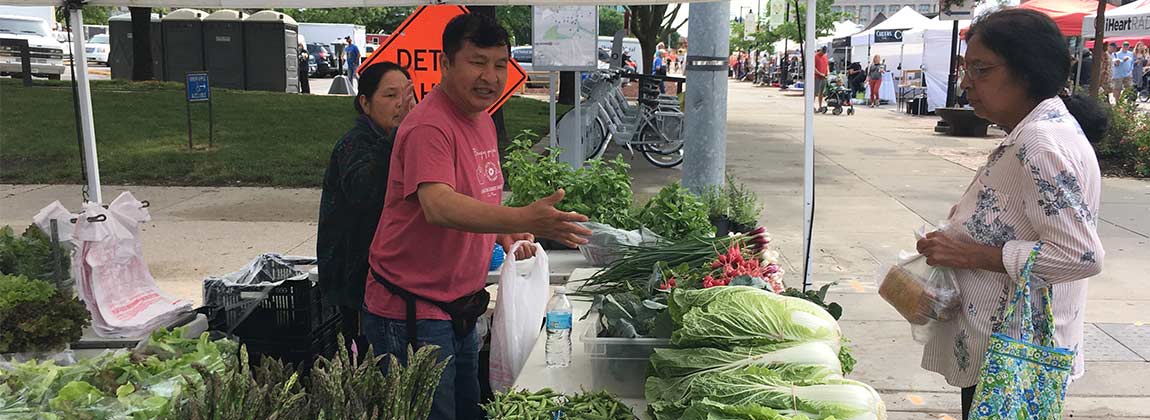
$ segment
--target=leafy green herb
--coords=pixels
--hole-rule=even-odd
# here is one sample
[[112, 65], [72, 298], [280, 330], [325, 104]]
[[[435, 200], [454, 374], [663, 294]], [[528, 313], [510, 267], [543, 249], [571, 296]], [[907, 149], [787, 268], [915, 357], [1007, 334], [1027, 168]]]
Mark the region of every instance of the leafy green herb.
[[641, 224], [664, 238], [683, 238], [713, 234], [714, 226], [709, 222], [706, 206], [700, 199], [688, 190], [677, 183], [673, 183], [661, 189], [659, 193], [644, 205], [638, 217]]
[[758, 220], [766, 206], [759, 199], [755, 193], [745, 184], [740, 182], [732, 176], [728, 175], [725, 191], [729, 205], [731, 210], [729, 216], [730, 220], [735, 224], [748, 229], [752, 228], [758, 224]]
[[575, 169], [558, 160], [559, 149], [550, 148], [545, 155], [532, 151], [532, 140], [539, 137], [529, 130], [517, 135], [507, 154], [504, 166], [507, 184], [513, 193], [507, 205], [513, 207], [526, 206], [539, 199], [550, 195], [560, 188], [565, 189], [565, 199], [555, 206], [561, 211], [573, 211], [585, 215], [592, 221], [607, 224], [617, 228], [630, 230], [639, 227], [632, 213], [633, 199], [630, 177], [628, 173], [629, 166], [621, 156], [611, 161], [596, 159], [588, 161], [583, 168]]

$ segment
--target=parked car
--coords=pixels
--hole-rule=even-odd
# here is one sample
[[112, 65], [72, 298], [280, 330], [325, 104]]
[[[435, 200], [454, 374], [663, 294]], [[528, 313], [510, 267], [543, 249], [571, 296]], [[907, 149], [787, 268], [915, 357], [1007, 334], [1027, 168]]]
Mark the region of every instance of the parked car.
[[[59, 80], [64, 72], [65, 68], [63, 64], [64, 52], [64, 46], [53, 37], [46, 21], [40, 18], [10, 15], [0, 15], [0, 38], [27, 40], [31, 57], [31, 68], [33, 76], [44, 77], [53, 80]], [[0, 51], [0, 75], [10, 75], [14, 77], [22, 75], [22, 62], [18, 52], [9, 51]]]
[[513, 47], [511, 50], [511, 56], [528, 75], [528, 81], [531, 77], [530, 73], [533, 71], [532, 59], [533, 61], [533, 51], [532, 46], [525, 46]]
[[311, 63], [315, 61], [315, 68], [308, 69], [312, 71], [311, 77], [329, 77], [333, 76], [337, 73], [338, 69], [336, 65], [335, 56], [327, 45], [319, 43], [310, 43], [306, 45], [310, 56], [309, 61], [309, 68]]
[[109, 59], [110, 47], [109, 34], [98, 34], [91, 38], [85, 45], [85, 51], [88, 61], [93, 61], [98, 64], [107, 65]]

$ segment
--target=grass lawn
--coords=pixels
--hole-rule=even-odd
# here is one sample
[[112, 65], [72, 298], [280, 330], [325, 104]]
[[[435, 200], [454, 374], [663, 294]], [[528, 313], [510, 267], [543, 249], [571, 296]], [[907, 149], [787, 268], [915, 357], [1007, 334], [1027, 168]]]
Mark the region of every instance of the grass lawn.
[[[186, 104], [182, 83], [94, 81], [92, 85], [96, 136], [102, 182], [106, 184], [236, 186], [319, 187], [334, 143], [353, 125], [355, 114], [350, 97], [312, 96], [213, 89], [215, 145], [208, 151], [208, 116], [206, 103], [192, 104], [195, 150], [188, 151]], [[35, 87], [23, 87], [19, 80], [0, 79], [0, 183], [81, 183], [80, 155], [74, 122], [72, 92], [68, 82], [38, 82]], [[547, 132], [548, 103], [516, 96], [503, 107], [509, 137], [527, 128], [541, 135]]]

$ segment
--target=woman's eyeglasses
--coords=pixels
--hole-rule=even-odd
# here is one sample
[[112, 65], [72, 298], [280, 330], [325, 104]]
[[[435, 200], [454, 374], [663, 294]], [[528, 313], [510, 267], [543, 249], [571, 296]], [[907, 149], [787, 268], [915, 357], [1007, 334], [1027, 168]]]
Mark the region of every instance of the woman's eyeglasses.
[[966, 66], [966, 74], [969, 79], [974, 80], [978, 80], [983, 78], [989, 75], [992, 70], [1002, 65], [1003, 64], [991, 64], [993, 65]]

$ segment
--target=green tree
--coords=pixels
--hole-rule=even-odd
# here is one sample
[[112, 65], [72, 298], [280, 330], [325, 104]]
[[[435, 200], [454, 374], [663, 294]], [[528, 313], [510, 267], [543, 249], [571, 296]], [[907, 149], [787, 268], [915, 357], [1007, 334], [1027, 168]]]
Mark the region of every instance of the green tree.
[[[787, 39], [799, 43], [804, 42], [806, 27], [805, 2], [790, 0], [789, 15], [785, 23], [772, 30], [780, 39]], [[834, 23], [844, 17], [844, 13], [835, 13], [830, 10], [835, 0], [817, 0], [815, 36], [820, 37], [830, 35], [834, 29]], [[795, 23], [796, 7], [798, 8], [797, 16], [801, 20], [802, 26]]]
[[[107, 25], [110, 17], [117, 13], [117, 8], [113, 7], [99, 6], [83, 6], [83, 20], [85, 25]], [[69, 20], [67, 7], [60, 6], [55, 8], [56, 17], [56, 22], [64, 23]]]
[[532, 6], [496, 6], [496, 12], [498, 21], [508, 32], [510, 36], [510, 41], [512, 45], [528, 45], [532, 43]]
[[765, 30], [766, 25], [761, 22], [756, 32], [747, 34], [744, 22], [731, 22], [730, 51], [773, 50], [773, 43], [781, 39], [777, 33]]
[[615, 7], [609, 6], [599, 6], [598, 12], [599, 20], [599, 36], [614, 36], [617, 31], [623, 28], [624, 21], [623, 14], [618, 11]]
[[681, 40], [682, 36], [679, 32], [675, 31], [668, 34], [665, 40], [666, 45], [670, 48], [678, 48]]
[[677, 4], [668, 12], [669, 5], [627, 6], [631, 19], [631, 32], [639, 41], [642, 52], [641, 60], [645, 69], [651, 69], [658, 42], [667, 38], [670, 33], [678, 31], [688, 20], [685, 20], [677, 25], [674, 24], [681, 9], [682, 4]]

